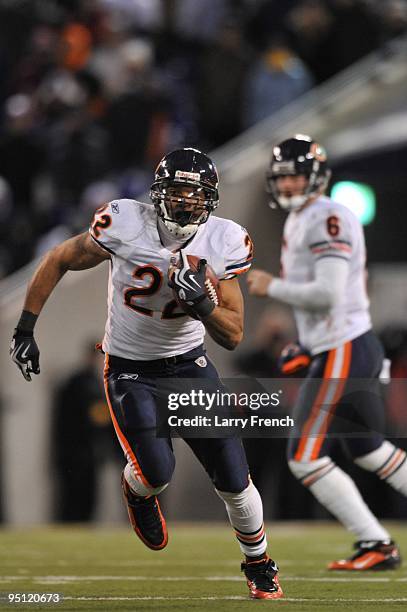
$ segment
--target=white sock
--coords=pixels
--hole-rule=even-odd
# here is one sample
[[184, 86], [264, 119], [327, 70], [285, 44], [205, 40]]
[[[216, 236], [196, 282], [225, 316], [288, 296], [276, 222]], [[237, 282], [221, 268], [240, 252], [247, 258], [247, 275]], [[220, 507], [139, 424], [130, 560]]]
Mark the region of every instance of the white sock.
[[337, 466], [318, 481], [310, 485], [310, 489], [317, 499], [350, 531], [356, 535], [358, 540], [385, 540], [390, 539], [390, 535], [380, 524], [368, 507], [362, 498], [353, 480]]
[[355, 534], [358, 540], [390, 540], [390, 535], [379, 523], [362, 498], [353, 480], [327, 457], [315, 461], [305, 462], [289, 461], [292, 472], [306, 484], [318, 501], [350, 531]]
[[250, 480], [248, 487], [239, 493], [232, 493], [219, 491], [215, 489], [219, 497], [224, 501], [231, 525], [234, 528], [242, 553], [248, 556], [257, 556], [265, 553], [267, 546], [267, 540], [264, 528], [263, 519], [263, 509], [261, 497], [258, 491]]
[[390, 442], [385, 440], [379, 448], [361, 457], [355, 459], [355, 463], [361, 467], [369, 471], [376, 472], [379, 478], [385, 481], [398, 491], [407, 496], [407, 456], [405, 451], [396, 447]]

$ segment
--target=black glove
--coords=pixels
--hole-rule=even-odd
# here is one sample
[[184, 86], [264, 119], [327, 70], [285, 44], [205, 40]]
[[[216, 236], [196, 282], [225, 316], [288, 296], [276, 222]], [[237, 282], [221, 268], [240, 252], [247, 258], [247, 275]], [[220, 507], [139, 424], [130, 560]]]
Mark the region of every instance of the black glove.
[[191, 269], [188, 260], [187, 255], [180, 249], [181, 260], [182, 264], [180, 268], [176, 268], [170, 278], [169, 285], [176, 293], [181, 304], [185, 303], [199, 319], [209, 316], [215, 307], [214, 302], [207, 296], [205, 288], [206, 270], [207, 263], [205, 259], [200, 259], [197, 271]]
[[308, 367], [311, 361], [311, 353], [298, 342], [294, 342], [287, 345], [282, 351], [278, 363], [280, 371], [284, 374], [289, 375]]
[[18, 328], [15, 328], [13, 337], [10, 346], [10, 354], [12, 359], [17, 365], [21, 371], [26, 381], [31, 381], [30, 373], [38, 374], [40, 373], [39, 360], [39, 350], [33, 335], [33, 331], [22, 330]]

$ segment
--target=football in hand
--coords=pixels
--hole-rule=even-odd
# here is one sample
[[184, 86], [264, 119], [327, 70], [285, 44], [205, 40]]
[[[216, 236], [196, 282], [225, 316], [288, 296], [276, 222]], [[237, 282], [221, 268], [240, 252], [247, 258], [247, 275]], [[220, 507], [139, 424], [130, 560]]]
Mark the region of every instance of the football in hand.
[[[209, 264], [206, 264], [205, 290], [207, 295], [217, 306], [221, 305], [222, 299], [220, 282], [213, 269]], [[195, 319], [198, 319], [193, 310], [184, 302], [179, 299], [175, 290], [173, 290], [174, 298], [180, 307], [191, 317]], [[198, 271], [199, 261], [204, 258], [192, 255], [187, 255], [189, 265], [192, 271]], [[170, 279], [174, 271], [174, 267], [169, 270]], [[175, 267], [180, 268], [182, 263], [180, 259]]]

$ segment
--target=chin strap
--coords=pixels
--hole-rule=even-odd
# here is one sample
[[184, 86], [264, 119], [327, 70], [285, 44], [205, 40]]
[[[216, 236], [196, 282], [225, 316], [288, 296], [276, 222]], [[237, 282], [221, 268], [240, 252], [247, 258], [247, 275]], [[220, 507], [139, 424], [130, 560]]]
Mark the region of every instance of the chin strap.
[[303, 194], [305, 195], [301, 195], [289, 197], [279, 196], [278, 201], [282, 209], [290, 211], [296, 210], [301, 207], [306, 203], [310, 196], [307, 194]]
[[196, 232], [199, 226], [194, 224], [190, 224], [182, 227], [175, 222], [164, 219], [161, 219], [166, 229], [171, 235], [174, 239], [187, 239], [193, 236]]
[[155, 205], [156, 211], [163, 228], [168, 234], [168, 238], [175, 239], [186, 240], [190, 238], [195, 234], [198, 229], [199, 225], [195, 224], [188, 224], [183, 227], [174, 221], [167, 218], [166, 217], [167, 212], [164, 203], [160, 202], [159, 204]]

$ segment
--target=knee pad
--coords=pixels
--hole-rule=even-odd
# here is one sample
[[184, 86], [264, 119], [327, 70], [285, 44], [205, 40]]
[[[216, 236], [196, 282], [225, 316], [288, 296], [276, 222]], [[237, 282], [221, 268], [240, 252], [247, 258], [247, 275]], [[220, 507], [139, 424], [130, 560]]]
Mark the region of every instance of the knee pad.
[[131, 465], [128, 463], [124, 470], [124, 476], [131, 489], [133, 490], [135, 494], [140, 496], [145, 497], [152, 495], [157, 495], [163, 491], [167, 487], [169, 483], [165, 483], [161, 485], [155, 486], [143, 483], [140, 479], [136, 478], [134, 471]]
[[305, 486], [309, 486], [333, 469], [335, 466], [330, 457], [326, 456], [319, 459], [311, 461], [297, 461], [293, 459], [288, 461], [289, 468], [295, 477], [302, 482]]

